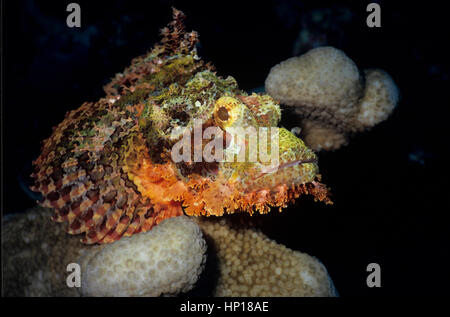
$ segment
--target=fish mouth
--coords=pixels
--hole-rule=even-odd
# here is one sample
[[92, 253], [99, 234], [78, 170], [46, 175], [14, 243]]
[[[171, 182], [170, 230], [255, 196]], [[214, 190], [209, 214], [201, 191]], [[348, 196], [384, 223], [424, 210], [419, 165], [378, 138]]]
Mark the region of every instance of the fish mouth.
[[280, 170], [286, 168], [298, 165], [310, 163], [313, 164], [318, 164], [318, 160], [316, 158], [312, 158], [312, 159], [301, 160], [297, 160], [283, 163], [275, 167], [267, 169], [267, 170], [256, 177], [255, 179], [258, 179], [266, 175], [271, 174]]

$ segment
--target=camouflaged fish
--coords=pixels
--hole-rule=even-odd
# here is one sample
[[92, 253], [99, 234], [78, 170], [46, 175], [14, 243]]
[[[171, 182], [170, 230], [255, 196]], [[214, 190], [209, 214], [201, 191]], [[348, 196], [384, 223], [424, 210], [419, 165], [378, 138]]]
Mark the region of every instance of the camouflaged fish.
[[[203, 129], [213, 126], [221, 128], [224, 134], [213, 137], [223, 143], [224, 151], [231, 151], [231, 140], [225, 128], [236, 126], [276, 127], [281, 119], [280, 107], [270, 96], [263, 94], [248, 94], [240, 90], [232, 77], [222, 78], [215, 73], [213, 66], [197, 57], [196, 46], [199, 37], [196, 32], [186, 32], [183, 24], [184, 14], [174, 8], [174, 20], [161, 30], [162, 40], [148, 54], [135, 58], [124, 72], [119, 74], [105, 87], [106, 97], [94, 103], [85, 103], [78, 109], [67, 113], [64, 120], [53, 131], [51, 136], [43, 142], [41, 155], [33, 162], [35, 169], [32, 176], [36, 182], [31, 189], [43, 194], [42, 206], [55, 208], [53, 220], [66, 223], [66, 231], [71, 234], [84, 234], [83, 244], [108, 243], [136, 233], [147, 231], [164, 219], [184, 214], [214, 216], [241, 211], [267, 213], [271, 207], [281, 208], [302, 194], [311, 194], [317, 200], [331, 203], [327, 188], [319, 182], [317, 157], [302, 141], [284, 128], [279, 128], [279, 167], [271, 172], [264, 168], [268, 165], [259, 161], [215, 161], [211, 162], [191, 160], [173, 162], [171, 154], [172, 147], [187, 133], [192, 133], [194, 119], [201, 120]], [[203, 140], [200, 146], [205, 147], [209, 140]]]

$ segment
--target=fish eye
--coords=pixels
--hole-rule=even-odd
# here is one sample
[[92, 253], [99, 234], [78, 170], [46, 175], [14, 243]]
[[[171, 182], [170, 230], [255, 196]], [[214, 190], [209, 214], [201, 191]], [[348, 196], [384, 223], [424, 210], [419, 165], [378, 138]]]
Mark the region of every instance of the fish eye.
[[220, 107], [217, 112], [217, 117], [222, 121], [227, 121], [229, 118], [228, 110], [224, 107]]
[[238, 110], [240, 105], [238, 101], [234, 98], [229, 96], [223, 96], [217, 100], [215, 104], [214, 113], [214, 118], [216, 123], [219, 127], [223, 129], [230, 126], [235, 122], [236, 118], [236, 110]]

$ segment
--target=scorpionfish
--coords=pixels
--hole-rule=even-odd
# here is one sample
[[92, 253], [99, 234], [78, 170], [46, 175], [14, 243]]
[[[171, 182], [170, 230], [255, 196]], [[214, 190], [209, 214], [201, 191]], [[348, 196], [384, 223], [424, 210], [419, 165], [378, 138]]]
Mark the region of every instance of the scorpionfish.
[[[64, 120], [54, 128], [50, 137], [43, 141], [41, 155], [33, 162], [34, 168], [32, 190], [42, 193], [41, 206], [54, 208], [53, 221], [65, 223], [65, 230], [70, 234], [84, 234], [81, 242], [86, 244], [109, 243], [133, 234], [147, 231], [165, 219], [185, 214], [193, 216], [220, 216], [238, 211], [267, 213], [271, 207], [282, 208], [302, 194], [314, 195], [315, 200], [331, 203], [328, 190], [320, 181], [316, 154], [301, 140], [285, 128], [278, 128], [277, 169], [271, 169], [259, 158], [250, 162], [247, 151], [243, 160], [198, 160], [188, 153], [185, 160], [173, 161], [172, 150], [184, 138], [185, 145], [195, 133], [194, 122], [201, 122], [200, 134], [210, 127], [216, 127], [222, 132], [212, 134], [193, 145], [202, 152], [212, 141], [223, 146], [223, 152], [239, 154], [243, 147], [226, 129], [234, 127], [276, 128], [281, 118], [280, 105], [267, 94], [249, 94], [239, 89], [235, 79], [230, 76], [224, 78], [217, 75], [213, 66], [198, 57], [196, 49], [198, 35], [195, 31], [186, 32], [183, 22], [185, 15], [180, 11], [173, 8], [173, 20], [161, 30], [162, 40], [145, 55], [133, 59], [130, 66], [116, 76], [104, 88], [106, 95], [95, 103], [87, 102], [77, 109], [66, 113]], [[244, 137], [242, 142], [247, 144], [250, 137]], [[262, 143], [260, 136], [256, 143]]]

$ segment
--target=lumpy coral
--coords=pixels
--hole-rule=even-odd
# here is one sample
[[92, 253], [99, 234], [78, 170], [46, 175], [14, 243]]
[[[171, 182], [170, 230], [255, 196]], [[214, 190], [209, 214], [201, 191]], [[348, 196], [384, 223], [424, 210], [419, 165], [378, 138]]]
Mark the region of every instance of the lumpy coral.
[[186, 292], [193, 288], [202, 271], [205, 260], [206, 245], [198, 225], [185, 216], [165, 220], [153, 230], [126, 238], [97, 251], [91, 250], [80, 259], [82, 266], [82, 283], [81, 291], [83, 296], [148, 296], [175, 295], [181, 292]]
[[[90, 246], [79, 243], [77, 238], [64, 232], [60, 226], [54, 226], [49, 219], [51, 209], [36, 207], [24, 213], [7, 216], [2, 230], [3, 270], [3, 295], [8, 296], [147, 296], [174, 295], [196, 289], [198, 278], [206, 279], [214, 285], [206, 294], [216, 296], [337, 296], [336, 291], [324, 265], [314, 257], [288, 248], [270, 239], [256, 228], [248, 224], [238, 223], [227, 218], [197, 218], [196, 222], [185, 216], [166, 219], [151, 231], [134, 235], [113, 243]], [[81, 269], [81, 287], [68, 287], [66, 280], [70, 273], [67, 269], [69, 263], [78, 263]], [[208, 246], [208, 259], [206, 263], [206, 246]]]
[[[106, 96], [95, 103], [85, 103], [78, 109], [68, 112], [63, 120], [43, 143], [41, 155], [34, 161], [33, 190], [42, 193], [41, 206], [54, 208], [53, 221], [64, 223], [65, 231], [71, 234], [83, 234], [82, 242], [88, 244], [105, 244], [149, 230], [165, 219], [182, 215], [220, 215], [241, 211], [267, 213], [271, 207], [282, 208], [295, 198], [307, 194], [327, 203], [331, 202], [327, 189], [319, 180], [317, 156], [302, 141], [285, 129], [276, 127], [281, 117], [279, 105], [268, 95], [255, 94], [249, 95], [240, 89], [232, 77], [222, 78], [213, 71], [213, 67], [199, 58], [196, 50], [197, 32], [185, 32], [183, 23], [184, 15], [181, 11], [174, 9], [172, 22], [162, 30], [163, 40], [146, 54], [132, 60], [131, 65], [115, 76], [105, 88]], [[228, 128], [268, 128], [279, 129], [279, 134], [271, 133], [269, 141], [258, 136], [254, 144], [270, 143], [279, 145], [276, 151], [272, 151], [279, 168], [274, 168], [259, 156], [252, 161], [247, 154], [247, 146], [252, 140], [248, 134], [242, 140]], [[231, 154], [231, 160], [220, 158], [209, 161], [196, 155], [198, 148], [201, 156], [211, 143], [220, 144], [226, 157]], [[194, 149], [183, 151], [183, 160], [173, 160], [172, 151], [177, 145], [189, 143], [193, 134]], [[210, 137], [198, 140], [195, 125], [199, 120], [200, 134], [209, 127], [216, 127], [218, 132]], [[242, 162], [236, 157], [244, 153]], [[278, 134], [277, 143], [271, 138]]]
[[[90, 246], [80, 244], [77, 238], [66, 234], [59, 226], [53, 226], [49, 220], [50, 209], [35, 208], [24, 214], [14, 215], [5, 220], [2, 233], [4, 292], [6, 296], [147, 296], [173, 295], [189, 291], [195, 284], [203, 269], [206, 257], [206, 245], [201, 232], [197, 224], [185, 216], [168, 219], [154, 230], [124, 239], [113, 244]], [[78, 263], [81, 269], [81, 288], [67, 286], [66, 279], [69, 273], [66, 266], [71, 263]]]
[[257, 229], [232, 222], [228, 219], [215, 220], [199, 219], [198, 221], [206, 236], [212, 240], [213, 247], [216, 251], [219, 264], [219, 278], [214, 292], [214, 296], [231, 296], [235, 297], [246, 296], [258, 297], [265, 296], [337, 296], [337, 293], [324, 265], [317, 259], [304, 253], [292, 250], [270, 239]]
[[398, 101], [399, 93], [395, 84], [390, 76], [385, 71], [378, 69], [368, 69], [364, 71], [366, 83], [365, 91], [359, 105], [359, 109], [356, 120], [360, 124], [365, 127], [371, 127], [380, 122], [386, 120], [395, 107]]
[[354, 133], [369, 129], [387, 118], [396, 106], [399, 99], [399, 91], [391, 77], [384, 71], [377, 69], [369, 69], [361, 72], [352, 60], [342, 51], [332, 47], [320, 47], [311, 50], [301, 56], [290, 58], [273, 67], [266, 80], [265, 85], [266, 90], [270, 95], [283, 104], [294, 107], [294, 111], [300, 116], [302, 130], [301, 134], [308, 146], [315, 150], [333, 150], [347, 144], [350, 135]]

